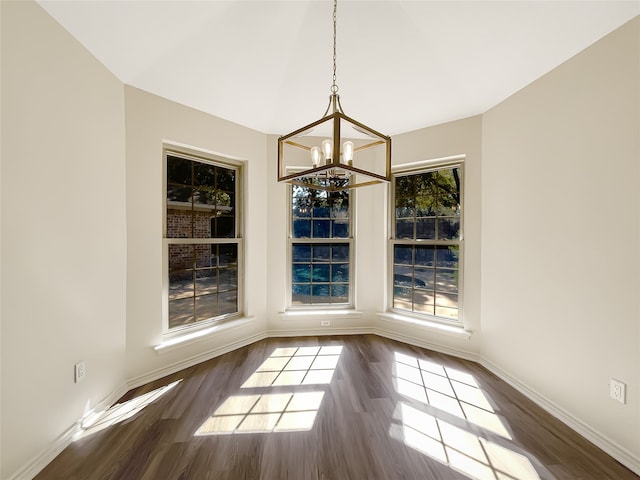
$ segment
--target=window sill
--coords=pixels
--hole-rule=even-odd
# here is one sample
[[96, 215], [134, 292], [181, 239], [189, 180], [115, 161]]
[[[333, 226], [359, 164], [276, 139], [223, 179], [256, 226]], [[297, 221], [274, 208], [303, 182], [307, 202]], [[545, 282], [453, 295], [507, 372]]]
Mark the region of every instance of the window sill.
[[242, 327], [250, 323], [254, 317], [241, 317], [235, 319], [198, 329], [194, 329], [176, 334], [171, 334], [165, 335], [162, 342], [153, 347], [157, 355], [161, 355], [176, 349], [209, 339], [220, 332]]
[[387, 322], [420, 328], [431, 332], [461, 338], [468, 340], [470, 339], [473, 332], [469, 330], [465, 330], [463, 326], [451, 325], [414, 317], [390, 312], [386, 312], [377, 314], [380, 319]]
[[360, 319], [362, 316], [362, 312], [352, 309], [301, 309], [299, 310], [289, 310], [279, 313], [281, 319], [286, 321], [307, 320], [311, 318], [324, 317], [328, 319]]

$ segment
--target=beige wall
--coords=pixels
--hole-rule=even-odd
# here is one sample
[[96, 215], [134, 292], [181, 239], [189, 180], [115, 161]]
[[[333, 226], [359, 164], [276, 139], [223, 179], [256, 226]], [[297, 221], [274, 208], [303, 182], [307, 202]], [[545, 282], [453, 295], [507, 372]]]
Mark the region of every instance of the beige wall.
[[[280, 318], [286, 305], [287, 189], [276, 182], [275, 138], [122, 85], [33, 2], [0, 2], [2, 34], [1, 267], [2, 468], [0, 477], [6, 478], [44, 451], [86, 411], [121, 388], [126, 380], [135, 383], [266, 334], [312, 332], [320, 329], [318, 319]], [[474, 358], [482, 358], [597, 434], [606, 437], [640, 465], [640, 351], [639, 304], [640, 228], [639, 159], [638, 18], [483, 115], [393, 137], [394, 165], [465, 154], [464, 324], [473, 334], [471, 339], [384, 321], [376, 315], [386, 307], [387, 187], [381, 185], [357, 190], [356, 305], [363, 315], [332, 320], [332, 332], [372, 329]], [[250, 322], [158, 356], [152, 348], [162, 341], [162, 183], [162, 145], [166, 140], [241, 159], [245, 166], [245, 309]], [[609, 400], [607, 384], [611, 376], [628, 383], [628, 405]], [[86, 359], [89, 375], [81, 384], [73, 384], [73, 363]]]
[[[2, 68], [2, 396], [2, 478], [6, 478], [46, 448], [83, 415], [124, 383], [126, 250], [124, 114], [124, 86], [37, 5], [31, 2], [1, 2]], [[88, 374], [82, 383], [74, 384], [74, 363], [85, 360]]]
[[[192, 358], [196, 359], [207, 353], [264, 332], [266, 313], [266, 269], [267, 247], [265, 235], [267, 229], [266, 184], [265, 135], [128, 86], [125, 89], [126, 111], [127, 199], [128, 250], [127, 273], [127, 379], [145, 378], [148, 373], [160, 370]], [[162, 312], [163, 248], [162, 220], [164, 207], [163, 190], [163, 142], [172, 142], [241, 160], [244, 165], [246, 200], [244, 206], [245, 220], [245, 313], [253, 319], [243, 328], [215, 334], [202, 341], [186, 345], [163, 355], [156, 354], [152, 347], [162, 342], [163, 336]]]
[[[638, 298], [640, 262], [639, 202], [640, 74], [639, 68], [640, 21], [638, 17], [486, 113], [483, 118], [482, 221], [482, 356], [589, 427], [626, 449], [640, 466], [640, 315]], [[609, 399], [608, 382], [612, 376], [627, 383], [628, 399], [626, 406]]]

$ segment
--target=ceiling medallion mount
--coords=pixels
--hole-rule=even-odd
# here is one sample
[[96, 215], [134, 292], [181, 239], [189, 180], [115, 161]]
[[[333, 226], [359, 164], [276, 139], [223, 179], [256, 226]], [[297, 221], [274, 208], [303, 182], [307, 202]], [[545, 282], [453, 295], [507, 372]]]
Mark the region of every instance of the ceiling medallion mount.
[[333, 81], [330, 91], [329, 104], [321, 119], [280, 137], [278, 141], [278, 181], [326, 191], [336, 191], [389, 182], [391, 174], [391, 138], [345, 115], [341, 105], [336, 82], [336, 34], [337, 0], [334, 0], [333, 17]]

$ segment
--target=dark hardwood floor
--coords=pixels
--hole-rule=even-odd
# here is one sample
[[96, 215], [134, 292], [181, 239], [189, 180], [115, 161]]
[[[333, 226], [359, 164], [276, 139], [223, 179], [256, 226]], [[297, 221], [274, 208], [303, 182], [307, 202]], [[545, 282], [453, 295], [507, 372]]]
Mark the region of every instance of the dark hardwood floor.
[[529, 480], [564, 479], [623, 480], [640, 478], [477, 364], [374, 336], [358, 336], [267, 339], [128, 392], [106, 415], [91, 426], [35, 478], [39, 479], [187, 480], [224, 479], [420, 479]]

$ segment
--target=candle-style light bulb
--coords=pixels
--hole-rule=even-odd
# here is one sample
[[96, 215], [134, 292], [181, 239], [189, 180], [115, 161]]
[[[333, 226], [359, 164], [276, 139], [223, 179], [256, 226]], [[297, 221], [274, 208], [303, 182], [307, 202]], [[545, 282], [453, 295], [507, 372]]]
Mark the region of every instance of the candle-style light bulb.
[[353, 142], [349, 141], [345, 141], [343, 145], [342, 155], [343, 159], [343, 162], [348, 165], [352, 165], [353, 155], [354, 157], [354, 146]]
[[321, 157], [321, 151], [319, 147], [315, 146], [310, 149], [312, 163], [314, 168], [316, 168], [320, 165]]
[[333, 143], [331, 140], [327, 139], [322, 141], [322, 150], [326, 161], [330, 161], [332, 157]]

